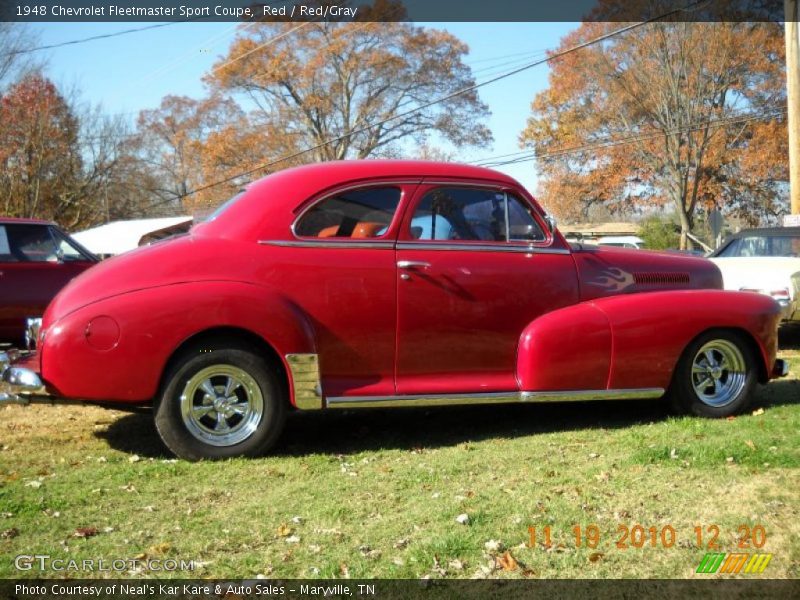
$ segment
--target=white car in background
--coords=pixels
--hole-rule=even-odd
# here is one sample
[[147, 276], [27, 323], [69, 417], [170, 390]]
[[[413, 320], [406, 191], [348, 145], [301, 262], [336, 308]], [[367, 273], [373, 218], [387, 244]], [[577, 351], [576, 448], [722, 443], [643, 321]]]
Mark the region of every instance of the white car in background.
[[730, 237], [709, 258], [721, 269], [725, 289], [757, 292], [771, 296], [782, 306], [784, 321], [800, 322], [800, 227], [781, 227], [777, 228], [754, 229], [744, 230]]
[[645, 241], [640, 237], [629, 235], [625, 235], [623, 236], [605, 236], [597, 239], [596, 244], [602, 246], [611, 246], [635, 249], [644, 249]]

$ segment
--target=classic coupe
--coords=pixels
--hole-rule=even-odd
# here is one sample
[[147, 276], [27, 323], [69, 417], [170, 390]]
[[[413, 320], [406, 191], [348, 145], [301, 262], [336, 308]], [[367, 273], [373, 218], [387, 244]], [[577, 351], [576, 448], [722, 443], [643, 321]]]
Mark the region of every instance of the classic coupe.
[[[98, 259], [52, 222], [28, 219], [0, 218], [0, 342], [20, 344], [25, 337], [29, 320], [33, 319], [32, 324], [38, 323], [46, 307], [60, 289], [74, 277], [95, 264]], [[25, 343], [30, 346], [34, 340], [29, 335]], [[35, 326], [29, 329], [35, 333]]]
[[185, 235], [110, 259], [76, 278], [56, 297], [45, 312], [35, 355], [2, 358], [6, 402], [24, 402], [41, 396], [111, 405], [152, 405], [158, 434], [175, 454], [189, 460], [260, 455], [277, 441], [288, 411], [494, 403], [667, 398], [677, 410], [718, 418], [746, 409], [756, 385], [787, 373], [786, 363], [776, 357], [779, 306], [773, 299], [757, 294], [723, 291], [719, 268], [703, 258], [567, 243], [535, 199], [512, 178], [487, 169], [463, 165], [410, 161], [342, 161], [283, 170], [251, 184]]
[[735, 234], [726, 240], [719, 249], [712, 254], [710, 259], [722, 270], [724, 289], [755, 292], [771, 296], [781, 305], [783, 322], [800, 322], [800, 227], [778, 227], [776, 228], [748, 229]]

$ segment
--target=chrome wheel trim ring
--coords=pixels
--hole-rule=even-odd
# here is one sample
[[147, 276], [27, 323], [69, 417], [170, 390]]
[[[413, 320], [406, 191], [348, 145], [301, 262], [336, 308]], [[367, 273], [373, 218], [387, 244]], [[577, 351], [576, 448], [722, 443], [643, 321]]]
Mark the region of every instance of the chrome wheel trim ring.
[[744, 388], [747, 379], [746, 364], [741, 350], [733, 343], [724, 339], [716, 339], [708, 342], [699, 349], [692, 362], [691, 383], [695, 394], [700, 401], [709, 406], [717, 408], [726, 406], [734, 401]]
[[245, 440], [253, 434], [264, 417], [265, 404], [262, 392], [255, 379], [242, 369], [229, 364], [217, 364], [200, 370], [187, 381], [180, 398], [180, 406], [183, 422], [190, 434], [197, 439], [209, 445], [220, 447], [232, 446]]

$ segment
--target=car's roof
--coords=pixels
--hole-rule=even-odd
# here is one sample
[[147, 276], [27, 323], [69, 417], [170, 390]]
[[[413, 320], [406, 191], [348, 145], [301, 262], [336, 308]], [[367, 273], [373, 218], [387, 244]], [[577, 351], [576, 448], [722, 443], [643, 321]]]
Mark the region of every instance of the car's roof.
[[375, 180], [382, 180], [390, 184], [425, 180], [435, 182], [481, 180], [521, 188], [520, 184], [509, 176], [486, 168], [454, 163], [411, 160], [349, 160], [316, 163], [278, 171], [246, 186], [245, 193], [212, 221], [202, 224], [195, 229], [196, 233], [202, 230], [207, 234], [244, 239], [262, 233], [266, 235], [289, 235], [288, 225], [296, 218], [296, 211], [310, 198], [340, 186], [357, 185]]
[[763, 228], [745, 229], [731, 235], [730, 238], [737, 238], [753, 236], [788, 236], [792, 237], [796, 236], [800, 236], [800, 227], [772, 227], [768, 228]]
[[52, 225], [53, 223], [47, 220], [25, 218], [9, 217], [0, 217], [0, 224], [25, 224], [48, 225]]
[[248, 186], [248, 189], [276, 175], [301, 178], [313, 177], [318, 183], [329, 179], [333, 183], [354, 179], [362, 179], [376, 177], [430, 177], [434, 176], [499, 180], [505, 180], [511, 183], [517, 183], [514, 179], [506, 175], [487, 168], [458, 163], [418, 160], [400, 160], [367, 159], [359, 160], [328, 161], [304, 165], [283, 170], [254, 182]]

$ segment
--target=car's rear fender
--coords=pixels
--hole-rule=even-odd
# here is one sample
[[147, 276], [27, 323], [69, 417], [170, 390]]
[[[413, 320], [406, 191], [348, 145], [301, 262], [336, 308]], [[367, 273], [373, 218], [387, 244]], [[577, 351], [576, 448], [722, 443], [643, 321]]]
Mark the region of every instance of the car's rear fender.
[[[248, 332], [262, 339], [282, 360], [290, 378], [286, 354], [316, 354], [312, 326], [299, 308], [280, 294], [256, 285], [232, 281], [203, 281], [183, 283], [140, 290], [116, 296], [80, 308], [48, 326], [41, 349], [43, 381], [58, 396], [91, 400], [145, 403], [154, 398], [168, 361], [185, 342], [206, 331], [224, 329]], [[101, 343], [89, 343], [89, 323], [102, 316], [105, 330], [99, 332]], [[120, 330], [115, 343], [101, 341], [114, 326], [105, 317], [110, 317]], [[70, 356], [70, 361], [49, 360], [54, 356]]]
[[712, 329], [728, 329], [743, 332], [752, 343], [760, 360], [759, 377], [763, 382], [768, 378], [777, 353], [777, 324], [780, 306], [770, 298], [759, 294], [706, 290], [684, 290], [622, 295], [582, 303], [546, 314], [530, 323], [524, 330], [520, 339], [517, 361], [517, 379], [522, 391], [584, 390], [619, 390], [667, 388], [678, 360], [689, 343], [703, 332]]

